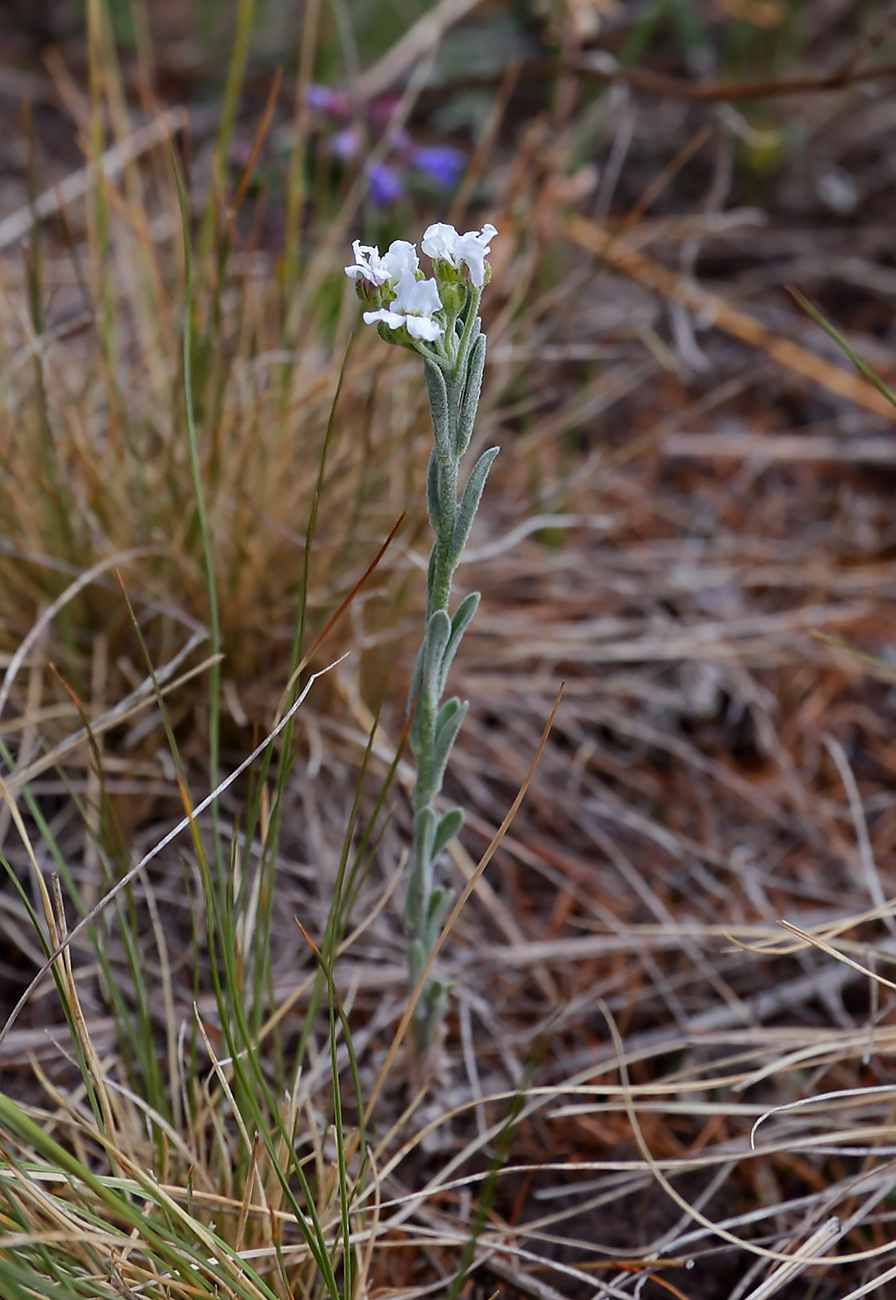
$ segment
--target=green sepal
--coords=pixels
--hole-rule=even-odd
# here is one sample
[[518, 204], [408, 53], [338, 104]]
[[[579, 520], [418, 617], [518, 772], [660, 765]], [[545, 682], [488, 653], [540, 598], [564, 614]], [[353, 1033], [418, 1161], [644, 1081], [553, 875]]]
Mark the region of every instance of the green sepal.
[[452, 566], [457, 564], [464, 548], [477, 511], [491, 466], [499, 451], [499, 447], [493, 447], [482, 453], [475, 465], [464, 490], [457, 514], [448, 560]]
[[461, 282], [453, 282], [440, 275], [437, 280], [438, 293], [446, 316], [452, 322], [460, 315], [467, 303], [469, 296], [469, 291]]

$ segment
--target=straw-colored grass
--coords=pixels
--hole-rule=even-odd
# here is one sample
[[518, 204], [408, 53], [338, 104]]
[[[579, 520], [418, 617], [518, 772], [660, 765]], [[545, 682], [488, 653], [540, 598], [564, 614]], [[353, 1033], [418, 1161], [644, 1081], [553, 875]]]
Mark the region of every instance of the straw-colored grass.
[[[404, 702], [422, 606], [427, 420], [419, 363], [364, 332], [342, 263], [363, 222], [358, 185], [305, 193], [300, 111], [283, 247], [262, 249], [246, 177], [224, 167], [246, 48], [237, 41], [219, 137], [170, 115], [137, 123], [126, 106], [101, 5], [91, 3], [91, 92], [82, 105], [87, 168], [60, 209], [53, 191], [23, 216], [0, 261], [0, 727], [2, 995], [11, 1013], [0, 1043], [0, 1292], [1, 1300], [408, 1295], [590, 1296], [849, 1300], [892, 1287], [894, 894], [890, 508], [885, 485], [861, 468], [893, 454], [883, 398], [791, 304], [769, 303], [758, 271], [693, 288], [694, 247], [760, 260], [766, 237], [754, 208], [723, 209], [724, 136], [701, 211], [655, 218], [650, 208], [707, 144], [683, 147], [661, 113], [639, 139], [629, 100], [604, 129], [622, 193], [576, 164], [561, 105], [504, 143], [497, 108], [463, 193], [480, 184], [499, 232], [485, 311], [491, 354], [477, 442], [503, 446], [458, 584], [483, 589], [483, 604], [454, 666], [454, 690], [473, 701], [448, 781], [469, 819], [446, 870], [465, 899], [437, 958], [454, 991], [444, 1043], [422, 1063], [404, 1047], [408, 1014], [402, 905], [412, 772], [403, 754]], [[807, 109], [818, 138], [887, 139], [864, 98]], [[648, 186], [628, 195], [624, 156], [669, 147]], [[788, 410], [834, 401], [813, 429], [790, 429]], [[399, 75], [421, 53], [412, 41], [376, 75]], [[880, 369], [880, 347], [851, 332], [850, 346]]]

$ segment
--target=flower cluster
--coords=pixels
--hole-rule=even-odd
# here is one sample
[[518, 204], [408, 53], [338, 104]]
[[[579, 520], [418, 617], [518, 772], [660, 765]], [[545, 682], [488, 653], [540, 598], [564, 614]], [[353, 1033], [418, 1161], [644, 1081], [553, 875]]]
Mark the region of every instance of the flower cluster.
[[[345, 268], [346, 274], [354, 280], [359, 297], [371, 307], [362, 314], [366, 324], [379, 324], [381, 334], [389, 341], [413, 347], [427, 355], [451, 359], [455, 349], [454, 325], [465, 305], [468, 293], [471, 289], [477, 300], [490, 276], [490, 269], [485, 259], [490, 251], [490, 242], [498, 232], [493, 225], [485, 224], [480, 232], [470, 231], [460, 235], [452, 225], [437, 223], [427, 227], [422, 242], [422, 251], [433, 260], [434, 278], [426, 278], [420, 267], [415, 245], [403, 240], [395, 240], [383, 256], [375, 246], [353, 242], [354, 263]], [[423, 345], [438, 344], [435, 355]]]
[[[460, 149], [439, 145], [417, 145], [405, 129], [396, 129], [392, 124], [399, 106], [399, 97], [389, 95], [376, 98], [364, 107], [365, 121], [358, 121], [358, 106], [353, 106], [347, 96], [320, 84], [312, 84], [307, 91], [306, 100], [313, 113], [326, 152], [340, 163], [352, 162], [360, 166], [365, 174], [370, 198], [374, 206], [381, 208], [395, 203], [405, 192], [415, 190], [425, 194], [449, 193], [455, 189], [466, 164], [466, 156]], [[388, 149], [383, 161], [372, 163], [365, 161], [372, 140], [384, 138], [388, 141]]]

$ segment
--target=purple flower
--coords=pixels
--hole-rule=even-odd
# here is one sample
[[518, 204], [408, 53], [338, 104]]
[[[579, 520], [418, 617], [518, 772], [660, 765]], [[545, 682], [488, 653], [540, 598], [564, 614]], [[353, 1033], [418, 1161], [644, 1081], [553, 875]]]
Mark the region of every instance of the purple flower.
[[466, 161], [465, 155], [460, 150], [446, 146], [430, 146], [414, 149], [411, 155], [412, 164], [419, 170], [426, 173], [439, 188], [447, 191], [455, 188]]
[[375, 206], [382, 207], [395, 202], [400, 196], [402, 192], [402, 185], [397, 175], [388, 167], [380, 163], [369, 168], [368, 177], [370, 196]]
[[397, 95], [385, 95], [372, 101], [368, 107], [368, 114], [371, 121], [379, 125], [384, 125], [390, 122], [395, 116], [401, 106], [401, 96]]
[[311, 108], [319, 112], [338, 118], [347, 118], [351, 112], [348, 101], [344, 95], [334, 91], [328, 87], [319, 83], [313, 83], [308, 88], [306, 94], [306, 101]]
[[333, 156], [342, 160], [346, 160], [355, 156], [359, 151], [361, 140], [359, 131], [354, 126], [344, 128], [333, 135], [330, 141], [330, 149]]
[[252, 146], [248, 143], [234, 143], [231, 148], [230, 153], [231, 164], [235, 167], [242, 168], [247, 168], [252, 156]]

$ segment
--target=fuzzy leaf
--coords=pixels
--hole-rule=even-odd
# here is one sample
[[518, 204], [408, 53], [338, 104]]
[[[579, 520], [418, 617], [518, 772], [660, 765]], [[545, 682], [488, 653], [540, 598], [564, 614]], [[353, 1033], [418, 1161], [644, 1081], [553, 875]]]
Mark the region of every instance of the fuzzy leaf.
[[419, 756], [422, 746], [428, 743], [424, 741], [423, 730], [436, 707], [441, 694], [441, 664], [451, 631], [451, 622], [445, 610], [436, 610], [430, 617], [423, 643], [418, 653], [419, 669], [415, 666], [416, 707], [411, 726], [409, 740], [412, 752]]
[[464, 633], [475, 614], [480, 602], [480, 593], [474, 592], [468, 594], [457, 608], [451, 620], [451, 633], [442, 658], [441, 673], [439, 688], [439, 698], [444, 692], [448, 673]]
[[450, 723], [462, 706], [461, 702], [458, 697], [452, 697], [441, 706], [436, 720], [434, 736], [435, 742], [437, 745], [440, 736], [445, 727]]
[[492, 464], [499, 451], [499, 447], [493, 447], [484, 452], [479, 458], [466, 485], [458, 510], [449, 556], [449, 563], [456, 565], [466, 544], [474, 518], [479, 506], [487, 478]]
[[414, 833], [414, 859], [407, 892], [405, 907], [405, 917], [408, 924], [418, 934], [423, 927], [431, 896], [434, 853], [434, 843], [437, 831], [436, 812], [430, 807], [425, 807], [415, 816]]
[[442, 661], [452, 630], [451, 621], [446, 611], [438, 609], [430, 616], [423, 651], [421, 693], [425, 692], [434, 707], [440, 694], [439, 687]]
[[464, 822], [464, 812], [459, 808], [453, 808], [443, 815], [438, 824], [434, 837], [432, 847], [432, 859], [433, 865], [439, 855], [456, 835], [460, 832]]
[[428, 958], [422, 940], [416, 938], [409, 944], [408, 955], [408, 964], [409, 986], [411, 990], [416, 986]]
[[437, 554], [435, 545], [431, 550], [427, 568], [427, 598], [429, 603], [431, 603], [436, 574], [437, 562]]
[[451, 422], [446, 380], [439, 366], [429, 359], [424, 359], [424, 365], [434, 436], [439, 459], [446, 463], [451, 453]]
[[427, 483], [426, 487], [429, 518], [433, 531], [438, 534], [440, 530], [442, 512], [439, 497], [439, 465], [435, 448], [434, 447], [429, 459], [427, 474]]
[[443, 887], [439, 887], [433, 890], [429, 902], [422, 935], [422, 939], [425, 950], [430, 954], [437, 943], [442, 923], [454, 899], [454, 891]]
[[406, 712], [409, 716], [414, 707], [416, 702], [421, 681], [423, 658], [424, 644], [422, 642], [417, 654], [409, 690]]
[[436, 726], [433, 768], [433, 792], [438, 793], [441, 788], [449, 756], [469, 706], [467, 702], [461, 703], [458, 699], [454, 698], [447, 702], [440, 711]]
[[434, 980], [428, 985], [423, 998], [423, 1010], [415, 1024], [415, 1035], [419, 1048], [425, 1049], [431, 1046], [437, 1030], [445, 1015], [451, 984]]
[[458, 456], [462, 455], [468, 448], [472, 435], [481, 394], [482, 382], [486, 356], [486, 335], [479, 334], [470, 350], [467, 363], [464, 390], [459, 409], [455, 449]]

